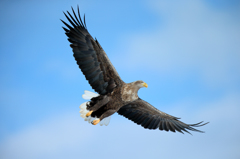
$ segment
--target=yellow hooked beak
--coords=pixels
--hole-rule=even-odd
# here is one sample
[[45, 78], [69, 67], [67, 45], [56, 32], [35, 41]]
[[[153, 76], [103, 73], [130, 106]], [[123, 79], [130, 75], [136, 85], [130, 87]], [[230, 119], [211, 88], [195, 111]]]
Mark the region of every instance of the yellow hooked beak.
[[145, 83], [143, 83], [143, 86], [147, 88], [149, 86]]

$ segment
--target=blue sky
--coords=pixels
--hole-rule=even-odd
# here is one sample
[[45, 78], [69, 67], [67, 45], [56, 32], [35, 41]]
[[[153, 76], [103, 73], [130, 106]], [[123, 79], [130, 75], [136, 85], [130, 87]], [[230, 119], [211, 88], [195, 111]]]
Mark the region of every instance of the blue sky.
[[[1, 22], [0, 37], [0, 71], [1, 75], [0, 84], [0, 158], [14, 159], [19, 158], [29, 159], [52, 158], [96, 158], [96, 154], [100, 158], [160, 158], [218, 158], [240, 158], [240, 119], [239, 115], [240, 107], [240, 4], [238, 0], [199, 0], [193, 1], [187, 0], [179, 1], [175, 0], [167, 1], [160, 0], [136, 1], [72, 1], [1, 1], [0, 18]], [[79, 113], [79, 105], [85, 101], [81, 97], [84, 90], [92, 91], [73, 58], [71, 49], [64, 33], [60, 19], [66, 20], [62, 11], [70, 11], [72, 5], [75, 9], [79, 5], [82, 14], [86, 14], [87, 27], [92, 36], [97, 38], [122, 78], [126, 83], [141, 79], [150, 86], [146, 89], [141, 89], [139, 93], [140, 97], [166, 113], [182, 118], [181, 120], [187, 123], [195, 123], [203, 120], [211, 123], [199, 129], [207, 132], [205, 134], [193, 133], [193, 136], [167, 132], [146, 130], [123, 117], [114, 114], [108, 127], [93, 126], [83, 121]]]

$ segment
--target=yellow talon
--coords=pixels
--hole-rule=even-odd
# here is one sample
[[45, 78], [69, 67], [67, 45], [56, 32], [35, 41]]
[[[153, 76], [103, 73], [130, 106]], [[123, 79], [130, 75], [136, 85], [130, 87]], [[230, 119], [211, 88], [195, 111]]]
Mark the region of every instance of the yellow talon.
[[97, 125], [100, 121], [100, 119], [95, 119], [97, 120], [93, 120], [92, 123], [93, 125]]
[[89, 117], [92, 113], [94, 111], [89, 111], [86, 115], [86, 117]]

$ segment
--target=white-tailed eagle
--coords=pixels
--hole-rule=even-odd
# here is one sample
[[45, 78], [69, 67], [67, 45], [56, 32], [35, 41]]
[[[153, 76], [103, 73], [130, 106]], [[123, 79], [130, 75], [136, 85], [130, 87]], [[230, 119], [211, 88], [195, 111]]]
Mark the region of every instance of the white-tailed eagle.
[[138, 90], [143, 87], [149, 87], [146, 83], [140, 80], [130, 83], [126, 83], [122, 80], [114, 67], [108, 58], [105, 52], [97, 40], [92, 38], [87, 29], [84, 15], [84, 20], [81, 19], [79, 8], [77, 15], [72, 8], [73, 14], [71, 15], [67, 10], [67, 14], [64, 13], [71, 25], [71, 26], [62, 20], [61, 21], [65, 24], [67, 28], [63, 27], [68, 37], [68, 40], [73, 51], [73, 55], [79, 67], [91, 86], [98, 94], [92, 92], [86, 91], [82, 98], [91, 100], [80, 105], [81, 112], [81, 117], [95, 125], [100, 122], [100, 125], [108, 125], [110, 118], [110, 116], [116, 112], [143, 127], [147, 129], [156, 129], [175, 132], [177, 131], [181, 133], [185, 132], [189, 133], [189, 130], [194, 131], [203, 132], [194, 128], [205, 125], [206, 123], [201, 122], [194, 124], [186, 124], [180, 121], [179, 118], [169, 115], [157, 109], [150, 104], [138, 97]]

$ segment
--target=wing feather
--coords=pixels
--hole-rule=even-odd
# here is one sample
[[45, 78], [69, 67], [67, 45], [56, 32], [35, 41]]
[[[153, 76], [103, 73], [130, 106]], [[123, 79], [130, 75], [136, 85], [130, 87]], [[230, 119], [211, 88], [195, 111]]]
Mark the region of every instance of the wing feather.
[[123, 82], [112, 64], [108, 58], [106, 54], [97, 40], [94, 40], [87, 30], [86, 24], [85, 15], [83, 20], [81, 19], [80, 12], [78, 6], [78, 17], [72, 7], [73, 16], [67, 10], [67, 15], [65, 12], [64, 14], [67, 19], [71, 25], [71, 26], [62, 20], [61, 20], [67, 28], [63, 27], [65, 33], [68, 37], [68, 41], [71, 43], [70, 46], [73, 51], [73, 55], [79, 67], [85, 76], [92, 88], [98, 93], [103, 95], [111, 92], [115, 87], [120, 86]]
[[208, 123], [205, 123], [201, 122], [194, 124], [186, 124], [182, 122], [179, 120], [180, 118], [175, 117], [165, 113], [157, 109], [145, 101], [139, 98], [139, 99], [127, 105], [126, 105], [119, 109], [118, 113], [138, 124], [147, 129], [156, 129], [168, 131], [177, 132], [183, 133], [183, 131], [188, 133], [191, 134], [188, 130], [193, 131], [200, 132], [204, 132], [193, 128], [196, 127], [202, 126], [206, 124]]

